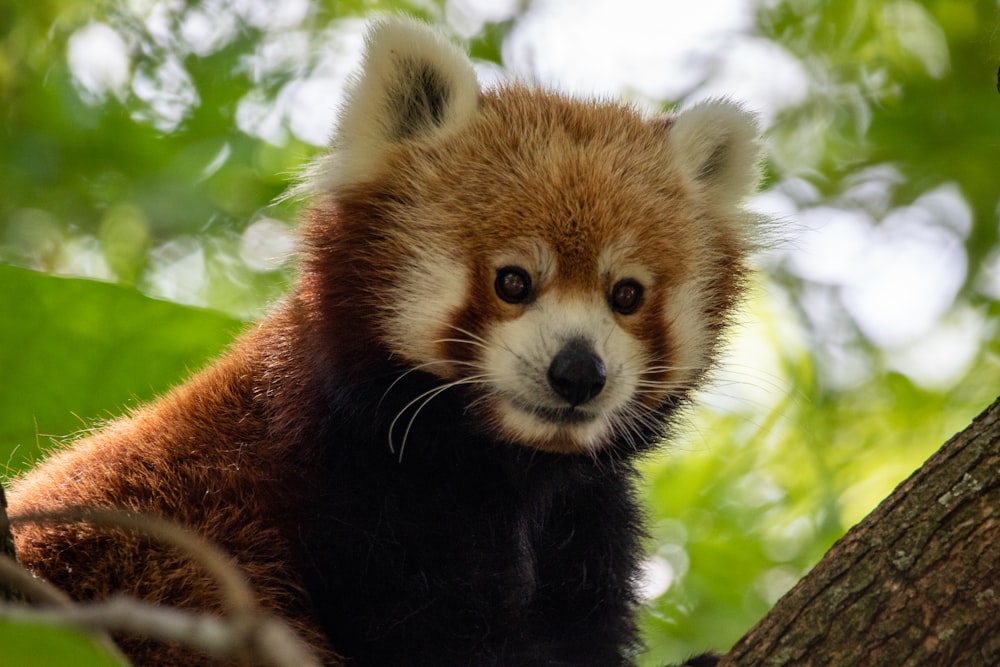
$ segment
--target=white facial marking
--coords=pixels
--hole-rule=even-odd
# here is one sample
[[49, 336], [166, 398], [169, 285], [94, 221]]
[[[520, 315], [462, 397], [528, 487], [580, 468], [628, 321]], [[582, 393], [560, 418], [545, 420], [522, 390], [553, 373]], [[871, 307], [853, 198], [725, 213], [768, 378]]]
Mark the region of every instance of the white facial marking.
[[518, 266], [528, 271], [536, 285], [544, 284], [550, 281], [557, 269], [557, 260], [542, 241], [536, 238], [527, 238], [518, 243], [513, 243], [493, 258], [493, 265], [495, 269], [507, 266]]
[[645, 266], [631, 259], [637, 248], [636, 243], [626, 240], [620, 240], [601, 253], [598, 263], [598, 271], [600, 276], [610, 276], [612, 284], [620, 280], [628, 278], [637, 281], [648, 289], [653, 283], [653, 276]]
[[695, 281], [690, 281], [673, 290], [667, 296], [665, 311], [665, 324], [671, 332], [674, 349], [674, 364], [676, 381], [681, 384], [685, 384], [699, 374], [707, 362], [707, 356], [711, 346], [710, 336], [703, 310], [705, 299], [702, 287]]
[[[438, 358], [438, 348], [441, 338], [453, 335], [447, 331], [447, 324], [468, 299], [469, 282], [468, 271], [463, 264], [439, 252], [424, 250], [402, 270], [394, 292], [387, 301], [394, 307], [386, 332], [390, 347], [394, 353], [413, 362], [422, 363]], [[452, 375], [450, 369], [445, 365], [428, 367], [426, 371], [445, 377]]]

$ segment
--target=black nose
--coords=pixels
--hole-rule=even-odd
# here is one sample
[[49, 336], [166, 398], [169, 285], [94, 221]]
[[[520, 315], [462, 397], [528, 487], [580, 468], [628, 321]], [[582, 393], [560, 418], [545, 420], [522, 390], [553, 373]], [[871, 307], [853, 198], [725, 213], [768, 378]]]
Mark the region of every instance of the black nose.
[[603, 361], [585, 341], [575, 339], [570, 341], [555, 355], [550, 364], [547, 375], [549, 383], [553, 390], [573, 407], [577, 406], [590, 400], [601, 392], [606, 382], [606, 369]]

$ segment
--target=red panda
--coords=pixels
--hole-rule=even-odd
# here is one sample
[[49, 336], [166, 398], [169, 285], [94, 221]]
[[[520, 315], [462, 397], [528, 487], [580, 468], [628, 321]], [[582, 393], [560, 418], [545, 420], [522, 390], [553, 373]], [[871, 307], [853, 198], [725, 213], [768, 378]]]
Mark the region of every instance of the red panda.
[[[715, 360], [719, 341], [743, 290], [756, 225], [741, 203], [758, 183], [758, 130], [753, 116], [731, 101], [709, 101], [676, 114], [649, 117], [622, 103], [575, 100], [518, 83], [481, 91], [469, 58], [424, 25], [388, 19], [372, 27], [361, 73], [352, 83], [329, 153], [310, 170], [307, 183], [314, 200], [304, 225], [300, 274], [290, 294], [215, 363], [166, 395], [56, 454], [12, 485], [12, 514], [83, 505], [151, 513], [186, 525], [230, 552], [265, 606], [288, 620], [330, 665], [517, 665], [630, 665], [639, 647], [634, 616], [642, 521], [634, 490], [637, 458], [657, 447]], [[208, 577], [180, 554], [138, 536], [77, 525], [17, 525], [15, 546], [23, 564], [79, 599], [101, 599], [117, 591], [184, 608], [215, 609], [217, 592]], [[208, 659], [180, 647], [123, 637], [119, 642], [137, 664], [196, 665]]]

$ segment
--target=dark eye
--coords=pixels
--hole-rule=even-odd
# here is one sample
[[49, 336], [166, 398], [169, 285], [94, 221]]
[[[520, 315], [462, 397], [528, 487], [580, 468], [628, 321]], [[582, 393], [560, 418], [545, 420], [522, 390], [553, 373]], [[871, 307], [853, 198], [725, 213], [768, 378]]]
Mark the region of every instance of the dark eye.
[[510, 266], [498, 269], [495, 284], [495, 291], [501, 299], [509, 303], [523, 303], [529, 300], [532, 294], [532, 286], [530, 277], [525, 270], [518, 267]]
[[630, 279], [625, 279], [616, 283], [612, 289], [610, 296], [610, 303], [612, 310], [620, 314], [626, 315], [634, 313], [641, 306], [644, 289], [637, 281]]

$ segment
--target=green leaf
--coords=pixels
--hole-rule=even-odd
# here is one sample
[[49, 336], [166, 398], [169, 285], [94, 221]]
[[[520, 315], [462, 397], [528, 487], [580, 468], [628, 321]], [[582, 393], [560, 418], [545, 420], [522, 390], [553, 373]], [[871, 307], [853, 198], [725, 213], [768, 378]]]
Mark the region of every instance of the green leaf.
[[4, 665], [23, 667], [51, 667], [63, 665], [77, 667], [119, 667], [123, 664], [101, 649], [94, 640], [82, 633], [65, 628], [1, 621], [0, 626], [0, 660]]
[[91, 426], [95, 418], [108, 418], [175, 385], [221, 350], [241, 328], [243, 323], [218, 313], [151, 299], [131, 289], [87, 280], [54, 277], [7, 266], [0, 266], [0, 311], [5, 315], [0, 330], [0, 367], [4, 370], [0, 387], [0, 462], [16, 469], [38, 458], [39, 445], [45, 447], [50, 437], [60, 438]]

